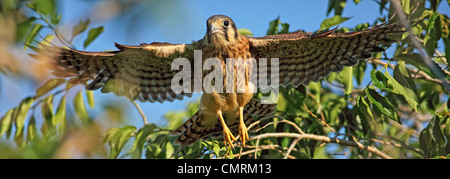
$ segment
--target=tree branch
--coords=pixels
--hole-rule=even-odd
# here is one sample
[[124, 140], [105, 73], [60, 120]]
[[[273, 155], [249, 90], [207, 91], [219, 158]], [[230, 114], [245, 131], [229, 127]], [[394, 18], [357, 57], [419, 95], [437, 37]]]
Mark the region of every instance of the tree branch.
[[391, 157], [377, 149], [377, 148], [371, 146], [367, 146], [357, 142], [353, 141], [337, 139], [338, 138], [331, 138], [327, 136], [324, 136], [312, 134], [307, 134], [287, 133], [264, 133], [266, 134], [261, 134], [250, 138], [250, 140], [259, 140], [265, 138], [273, 137], [277, 138], [280, 137], [284, 137], [295, 138], [299, 140], [306, 139], [321, 141], [328, 143], [336, 143], [345, 146], [355, 147], [368, 151], [377, 155], [382, 158], [387, 159], [392, 159]]

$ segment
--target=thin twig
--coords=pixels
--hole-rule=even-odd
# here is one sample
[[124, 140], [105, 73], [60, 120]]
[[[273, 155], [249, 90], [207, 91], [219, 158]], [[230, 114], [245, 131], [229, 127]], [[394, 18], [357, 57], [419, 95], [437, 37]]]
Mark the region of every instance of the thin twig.
[[139, 104], [134, 101], [131, 101], [131, 103], [135, 106], [142, 118], [144, 125], [148, 124], [147, 118], [140, 107]]
[[284, 155], [283, 159], [287, 159], [292, 150], [295, 146], [295, 145], [301, 140], [297, 138], [295, 139], [294, 140], [291, 144], [286, 152], [285, 157]]
[[[319, 120], [323, 126], [325, 126], [333, 132], [336, 133], [336, 130], [335, 130], [328, 125], [323, 118], [322, 119], [317, 117], [317, 116], [310, 111], [307, 107], [305, 103], [304, 106], [304, 107], [308, 113], [314, 117], [314, 118], [319, 119]], [[322, 115], [321, 115], [321, 117], [325, 117]]]

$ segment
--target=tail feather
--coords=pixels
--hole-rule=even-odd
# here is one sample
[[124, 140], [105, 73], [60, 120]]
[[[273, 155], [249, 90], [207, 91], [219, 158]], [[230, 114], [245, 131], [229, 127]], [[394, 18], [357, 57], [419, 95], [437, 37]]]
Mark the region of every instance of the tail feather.
[[[215, 125], [209, 126], [204, 125], [204, 119], [202, 115], [198, 111], [182, 125], [175, 130], [170, 133], [170, 135], [179, 135], [174, 144], [178, 144], [184, 146], [191, 144], [200, 139], [204, 139], [210, 136], [216, 137], [222, 135], [223, 127], [220, 122], [216, 121]], [[244, 108], [244, 112], [243, 116], [245, 125], [248, 126], [256, 121], [251, 116], [267, 116], [273, 114], [275, 111], [276, 104], [263, 104], [259, 101], [253, 98]], [[239, 120], [237, 119], [231, 123], [227, 124], [230, 130], [234, 135], [238, 135], [239, 125]], [[226, 119], [224, 115], [225, 121], [230, 121]]]

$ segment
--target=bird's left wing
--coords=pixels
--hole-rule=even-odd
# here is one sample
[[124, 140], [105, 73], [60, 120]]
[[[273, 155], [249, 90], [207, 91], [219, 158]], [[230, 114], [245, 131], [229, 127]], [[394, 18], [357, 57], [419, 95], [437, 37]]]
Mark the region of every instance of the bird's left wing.
[[97, 52], [93, 52], [81, 51], [69, 48], [64, 48], [56, 46], [48, 46], [42, 45], [43, 49], [38, 50], [39, 55], [31, 55], [35, 57], [45, 56], [54, 75], [60, 77], [76, 77], [72, 79], [72, 83], [82, 83], [90, 81], [85, 89], [92, 90], [101, 89], [102, 93], [112, 92], [120, 96], [125, 96], [133, 100], [156, 102], [172, 101], [176, 99], [180, 100], [185, 96], [191, 97], [192, 93], [175, 93], [171, 87], [171, 80], [179, 71], [175, 70], [171, 70], [171, 64], [175, 58], [184, 58], [192, 63], [194, 55], [193, 52], [196, 47], [195, 43], [187, 45], [185, 44], [174, 44], [154, 42], [150, 44], [143, 44], [136, 46], [121, 45], [116, 43], [117, 51]]
[[371, 57], [371, 52], [380, 52], [385, 50], [378, 45], [383, 44], [389, 44], [397, 41], [388, 38], [388, 35], [402, 33], [404, 32], [400, 25], [398, 23], [388, 25], [382, 24], [370, 29], [356, 32], [342, 33], [335, 33], [335, 29], [323, 33], [315, 34], [296, 32], [288, 34], [272, 35], [257, 38], [249, 37], [250, 49], [252, 56], [257, 59], [262, 58], [267, 58], [270, 63], [270, 58], [279, 58], [279, 76], [280, 84], [284, 87], [291, 84], [296, 87], [302, 84], [307, 84], [312, 81], [317, 81], [321, 78], [328, 76], [330, 72], [334, 72], [342, 70], [343, 66], [352, 66], [357, 64], [359, 59], [363, 59]]

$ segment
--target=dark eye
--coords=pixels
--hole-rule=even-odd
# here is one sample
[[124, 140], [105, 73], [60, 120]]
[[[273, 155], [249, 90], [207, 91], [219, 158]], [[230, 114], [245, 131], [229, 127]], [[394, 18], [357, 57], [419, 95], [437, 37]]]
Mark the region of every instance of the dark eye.
[[223, 23], [224, 26], [229, 26], [229, 21], [227, 20], [226, 19]]

